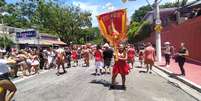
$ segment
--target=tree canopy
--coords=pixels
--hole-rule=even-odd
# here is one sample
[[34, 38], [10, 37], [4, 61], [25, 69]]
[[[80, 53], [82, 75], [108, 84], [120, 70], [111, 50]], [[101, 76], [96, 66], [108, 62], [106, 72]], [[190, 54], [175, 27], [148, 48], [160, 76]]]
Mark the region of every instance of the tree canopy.
[[[81, 10], [78, 6], [68, 5], [59, 4], [57, 0], [20, 0], [18, 1], [14, 4], [6, 4], [4, 0], [0, 0], [0, 6], [4, 8], [4, 9], [8, 14], [3, 16], [3, 15], [0, 16], [3, 20], [6, 25], [14, 27], [25, 28], [34, 28], [40, 31], [41, 32], [46, 33], [55, 34], [61, 38], [61, 40], [67, 43], [71, 42], [78, 43], [83, 42], [79, 40], [83, 40], [84, 42], [87, 41], [85, 38], [83, 38], [86, 34], [85, 32], [87, 32], [88, 36], [92, 36], [95, 32], [94, 30], [92, 31], [88, 31], [89, 29], [93, 29], [92, 26], [91, 20], [92, 20], [91, 16], [91, 12]], [[93, 40], [93, 38], [90, 39]]]

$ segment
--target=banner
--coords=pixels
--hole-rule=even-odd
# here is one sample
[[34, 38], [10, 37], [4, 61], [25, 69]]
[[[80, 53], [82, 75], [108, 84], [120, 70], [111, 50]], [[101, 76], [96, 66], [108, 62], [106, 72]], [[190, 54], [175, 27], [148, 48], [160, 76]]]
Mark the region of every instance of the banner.
[[16, 32], [16, 38], [30, 38], [38, 36], [37, 35], [36, 31], [25, 31], [23, 32]]
[[120, 43], [122, 41], [126, 39], [127, 39], [127, 34], [126, 36], [127, 28], [127, 14], [126, 9], [119, 9], [121, 10], [116, 10], [111, 12], [105, 13], [98, 16], [97, 17], [99, 25], [99, 30], [100, 28], [101, 33], [106, 40], [110, 42], [110, 44], [116, 45]]

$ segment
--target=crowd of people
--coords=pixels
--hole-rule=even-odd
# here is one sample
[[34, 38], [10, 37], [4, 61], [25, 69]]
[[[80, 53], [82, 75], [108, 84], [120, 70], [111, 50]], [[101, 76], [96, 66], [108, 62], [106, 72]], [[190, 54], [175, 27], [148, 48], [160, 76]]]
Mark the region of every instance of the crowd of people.
[[[74, 67], [88, 67], [91, 65], [95, 67], [95, 75], [98, 76], [106, 74], [112, 74], [112, 80], [111, 89], [115, 87], [116, 82], [115, 80], [118, 74], [120, 74], [122, 78], [122, 88], [125, 89], [126, 75], [128, 75], [131, 70], [134, 66], [135, 59], [139, 60], [140, 64], [139, 66], [146, 68], [146, 73], [152, 73], [152, 67], [156, 59], [155, 54], [155, 49], [151, 43], [147, 43], [142, 46], [134, 46], [133, 44], [129, 44], [125, 45], [121, 44], [118, 46], [117, 50], [111, 47], [107, 43], [103, 45], [75, 45], [62, 47], [56, 46], [58, 47], [46, 47], [38, 49], [39, 48], [27, 48], [18, 50], [14, 48], [9, 51], [0, 52], [0, 81], [1, 79], [0, 86], [0, 98], [5, 98], [2, 96], [9, 95], [4, 99], [11, 99], [16, 92], [16, 88], [14, 84], [10, 81], [10, 77], [14, 78], [19, 76], [20, 72], [22, 76], [28, 76], [32, 75], [39, 74], [40, 70], [58, 69], [56, 75], [60, 75], [67, 72], [67, 68]], [[184, 66], [185, 58], [188, 54], [187, 47], [186, 49], [183, 42], [181, 47], [175, 56], [175, 59], [178, 63], [183, 75], [185, 75]], [[168, 41], [164, 45], [163, 51], [165, 58], [166, 62], [166, 66], [169, 67], [170, 63], [170, 59], [173, 53], [173, 48]], [[95, 60], [95, 64], [92, 64], [91, 60]], [[10, 91], [9, 94], [6, 94], [6, 90]]]

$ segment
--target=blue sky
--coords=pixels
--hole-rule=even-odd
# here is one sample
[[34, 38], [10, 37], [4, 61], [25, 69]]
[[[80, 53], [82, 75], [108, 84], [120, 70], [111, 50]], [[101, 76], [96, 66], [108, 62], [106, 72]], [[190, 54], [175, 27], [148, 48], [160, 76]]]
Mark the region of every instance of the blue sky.
[[[58, 0], [62, 3], [60, 4], [72, 4], [78, 6], [80, 6], [81, 9], [84, 10], [88, 11], [92, 13], [92, 22], [93, 26], [98, 26], [98, 25], [97, 21], [96, 16], [102, 13], [113, 10], [121, 8], [127, 8], [128, 16], [129, 21], [132, 14], [133, 14], [135, 10], [142, 6], [147, 4], [146, 0], [141, 0], [131, 1], [124, 3], [123, 4], [121, 0]], [[18, 1], [19, 0], [6, 0], [6, 2], [11, 3]], [[176, 1], [174, 0], [163, 0], [162, 3]], [[155, 0], [148, 0], [152, 2]]]

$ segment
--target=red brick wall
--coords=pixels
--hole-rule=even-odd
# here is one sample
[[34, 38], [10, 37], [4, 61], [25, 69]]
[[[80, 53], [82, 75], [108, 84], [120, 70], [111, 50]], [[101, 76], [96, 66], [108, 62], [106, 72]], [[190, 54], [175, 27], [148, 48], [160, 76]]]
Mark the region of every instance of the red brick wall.
[[[189, 20], [184, 23], [179, 25], [175, 24], [168, 25], [168, 26], [164, 28], [161, 34], [161, 39], [162, 43], [169, 41], [177, 50], [179, 47], [181, 42], [183, 42], [185, 43], [187, 48], [188, 48], [190, 54], [189, 58], [193, 58], [190, 60], [196, 61], [201, 63], [201, 15], [200, 17], [194, 18]], [[150, 37], [145, 40], [145, 42], [149, 41], [155, 43], [155, 35], [153, 32]]]

